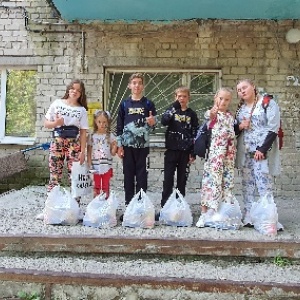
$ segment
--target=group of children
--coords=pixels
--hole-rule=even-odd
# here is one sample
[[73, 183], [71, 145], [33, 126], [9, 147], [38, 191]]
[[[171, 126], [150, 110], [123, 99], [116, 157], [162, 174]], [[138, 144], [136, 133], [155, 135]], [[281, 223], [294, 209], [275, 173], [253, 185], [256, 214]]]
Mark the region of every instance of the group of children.
[[[123, 161], [125, 204], [128, 205], [135, 193], [142, 189], [147, 192], [147, 157], [149, 153], [149, 136], [158, 121], [155, 104], [143, 95], [144, 84], [142, 73], [135, 73], [130, 76], [128, 87], [131, 91], [131, 96], [120, 103], [117, 119], [117, 135], [111, 134], [110, 125], [111, 120], [109, 112], [101, 110], [94, 113], [93, 133], [88, 134], [87, 107], [84, 85], [80, 80], [73, 80], [68, 86], [64, 97], [52, 103], [46, 114], [45, 127], [53, 130], [53, 139], [51, 143], [49, 160], [50, 178], [48, 192], [61, 181], [64, 160], [67, 161], [68, 172], [70, 176], [72, 163], [79, 160], [82, 165], [87, 155], [87, 162], [94, 175], [94, 197], [102, 191], [109, 197], [110, 180], [113, 174], [111, 157], [117, 154]], [[231, 198], [233, 194], [235, 165], [241, 169], [244, 205], [243, 221], [245, 225], [252, 225], [249, 216], [251, 206], [254, 201], [256, 187], [260, 196], [272, 192], [272, 175], [277, 175], [279, 171], [279, 154], [276, 146], [280, 117], [278, 106], [273, 99], [265, 113], [261, 105], [262, 99], [252, 81], [245, 79], [237, 83], [237, 92], [240, 102], [235, 116], [228, 111], [233, 95], [233, 90], [223, 87], [215, 94], [213, 107], [205, 113], [204, 117], [211, 132], [209, 154], [204, 164], [200, 201], [201, 214], [196, 226], [205, 227], [207, 218], [216, 213], [221, 202]], [[175, 101], [161, 116], [161, 124], [166, 126], [164, 162], [164, 177], [161, 204], [162, 208], [173, 191], [175, 172], [177, 178], [176, 187], [184, 197], [190, 164], [197, 158], [194, 152], [194, 142], [199, 126], [197, 113], [188, 107], [191, 91], [186, 87], [178, 87], [175, 92]], [[71, 131], [77, 127], [77, 134]], [[268, 159], [273, 161], [269, 166]]]

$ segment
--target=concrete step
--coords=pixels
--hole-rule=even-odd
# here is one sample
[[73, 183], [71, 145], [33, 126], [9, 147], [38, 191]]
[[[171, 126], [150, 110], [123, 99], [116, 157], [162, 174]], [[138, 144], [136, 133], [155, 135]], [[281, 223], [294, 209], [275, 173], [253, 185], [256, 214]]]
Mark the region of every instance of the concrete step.
[[270, 258], [278, 256], [293, 259], [300, 259], [300, 243], [292, 240], [266, 241], [208, 239], [160, 238], [141, 238], [117, 236], [100, 237], [73, 235], [48, 236], [44, 235], [0, 235], [0, 249], [1, 253], [17, 252], [24, 253], [45, 253], [90, 254], [133, 254], [187, 256], [202, 256], [245, 257]]
[[292, 265], [279, 266], [270, 261], [232, 259], [227, 260], [221, 259], [196, 258], [192, 257], [188, 259], [180, 257], [164, 258], [153, 258], [142, 256], [69, 256], [63, 255], [41, 256], [0, 256], [0, 283], [2, 287], [0, 291], [0, 297], [11, 297], [17, 294], [17, 290], [39, 293], [45, 299], [110, 299], [114, 300], [125, 299], [161, 300], [187, 299], [191, 300], [212, 299], [296, 299], [300, 299], [300, 265], [294, 261]]

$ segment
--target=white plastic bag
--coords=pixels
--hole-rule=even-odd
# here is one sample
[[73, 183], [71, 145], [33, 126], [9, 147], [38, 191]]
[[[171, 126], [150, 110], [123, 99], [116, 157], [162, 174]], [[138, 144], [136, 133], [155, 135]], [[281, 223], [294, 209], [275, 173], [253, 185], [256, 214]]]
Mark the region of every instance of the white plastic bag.
[[91, 175], [89, 171], [88, 167], [86, 163], [80, 164], [80, 162], [73, 162], [71, 172], [71, 191], [72, 195], [74, 198], [92, 194], [93, 186]]
[[153, 228], [155, 221], [155, 210], [154, 206], [152, 202], [143, 190], [141, 189], [132, 199], [126, 209], [124, 213], [123, 219], [122, 226], [127, 227]]
[[182, 195], [179, 191], [178, 189], [175, 189], [161, 210], [159, 220], [162, 224], [166, 225], [184, 227], [188, 227], [192, 225], [193, 219], [191, 210], [189, 205]]
[[220, 203], [220, 204], [217, 211], [213, 214], [208, 216], [207, 220], [206, 218], [205, 226], [211, 227], [223, 230], [229, 230], [227, 229], [237, 230], [242, 226], [242, 222], [241, 221], [242, 215], [241, 211], [240, 206], [236, 198], [232, 195], [230, 195], [230, 196]]
[[78, 223], [79, 219], [79, 213], [80, 209], [77, 202], [66, 189], [59, 186], [55, 186], [49, 193], [45, 203], [44, 214], [44, 223], [49, 224], [74, 225]]
[[271, 235], [273, 236], [277, 234], [277, 229], [278, 217], [277, 208], [272, 194], [266, 194], [265, 196], [261, 197], [258, 201], [253, 203], [250, 212], [250, 217], [254, 226], [254, 228], [262, 234], [267, 235]]
[[105, 199], [106, 195], [103, 193], [95, 197], [88, 205], [86, 209], [86, 212], [83, 219], [83, 225], [92, 227], [101, 228], [108, 228], [113, 227], [117, 225], [116, 210], [118, 206], [117, 199], [115, 193], [111, 192], [109, 197], [107, 200]]

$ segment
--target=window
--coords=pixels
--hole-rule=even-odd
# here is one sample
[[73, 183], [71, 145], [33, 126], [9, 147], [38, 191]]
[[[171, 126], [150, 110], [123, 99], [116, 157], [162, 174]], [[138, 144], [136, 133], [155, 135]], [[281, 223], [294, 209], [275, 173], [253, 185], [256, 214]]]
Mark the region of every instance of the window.
[[[157, 111], [158, 118], [169, 107], [174, 100], [174, 92], [177, 87], [182, 86], [188, 86], [191, 91], [191, 96], [189, 106], [196, 111], [200, 120], [202, 120], [204, 112], [212, 105], [213, 96], [220, 85], [221, 72], [218, 70], [135, 70], [129, 70], [108, 68], [105, 70], [104, 107], [111, 112], [112, 118], [112, 128], [115, 129], [119, 105], [121, 101], [130, 95], [130, 91], [127, 87], [129, 78], [132, 73], [139, 72], [143, 73], [144, 77], [144, 93], [146, 97], [154, 101]], [[166, 127], [161, 126], [159, 122], [154, 134], [151, 138], [152, 142], [156, 141], [161, 141]]]
[[0, 89], [1, 93], [0, 98], [0, 143], [27, 144], [33, 141], [35, 136], [36, 110], [36, 106], [35, 99], [37, 83], [36, 80], [36, 71], [34, 70], [0, 69], [1, 74]]

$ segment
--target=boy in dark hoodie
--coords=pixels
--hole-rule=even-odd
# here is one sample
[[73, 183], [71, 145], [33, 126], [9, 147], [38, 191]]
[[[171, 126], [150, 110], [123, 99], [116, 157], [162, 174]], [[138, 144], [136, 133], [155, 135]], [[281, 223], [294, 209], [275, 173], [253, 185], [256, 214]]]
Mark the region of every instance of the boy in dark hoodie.
[[[186, 87], [178, 87], [175, 92], [175, 102], [165, 112], [162, 116], [161, 121], [162, 125], [167, 126], [165, 137], [165, 144], [166, 150], [164, 156], [164, 174], [163, 189], [161, 203], [161, 207], [163, 207], [174, 189], [174, 177], [176, 169], [177, 171], [177, 184], [176, 186], [182, 195], [185, 196], [185, 192], [186, 184], [189, 173], [190, 164], [194, 161], [196, 157], [193, 151], [194, 147], [194, 139], [196, 135], [199, 123], [197, 115], [195, 111], [188, 107], [188, 103], [190, 98], [190, 90]], [[156, 215], [156, 220], [158, 219], [159, 215]]]

